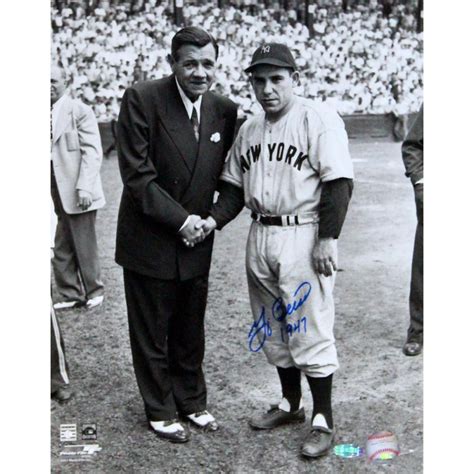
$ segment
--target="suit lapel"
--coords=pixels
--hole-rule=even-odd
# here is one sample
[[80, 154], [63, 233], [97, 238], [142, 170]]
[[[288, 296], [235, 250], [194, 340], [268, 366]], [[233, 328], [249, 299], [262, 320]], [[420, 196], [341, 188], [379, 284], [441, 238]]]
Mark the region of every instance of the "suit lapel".
[[63, 102], [60, 109], [58, 117], [57, 117], [55, 130], [53, 130], [53, 143], [55, 143], [62, 134], [70, 122], [70, 118], [69, 116], [72, 112], [72, 100], [68, 97], [64, 97]]
[[189, 197], [189, 193], [193, 190], [195, 186], [209, 185], [209, 170], [212, 169], [212, 160], [216, 160], [216, 144], [210, 140], [211, 136], [217, 132], [220, 134], [220, 139], [222, 139], [224, 117], [220, 117], [212, 102], [212, 95], [207, 93], [203, 95], [201, 107], [200, 134], [199, 147], [192, 177], [188, 188], [183, 196], [183, 202]]
[[217, 131], [218, 119], [216, 111], [210, 102], [210, 94], [204, 94], [202, 100], [201, 108], [200, 135], [198, 158], [196, 166], [199, 166], [200, 157], [204, 156], [209, 156], [210, 148], [213, 144], [210, 140], [211, 135]]
[[174, 76], [170, 76], [170, 80], [168, 84], [168, 90], [166, 93], [166, 110], [160, 116], [161, 119], [169, 134], [179, 151], [184, 160], [188, 169], [192, 174], [195, 164], [195, 162], [198, 151], [198, 144], [195, 138], [193, 128], [175, 83]]

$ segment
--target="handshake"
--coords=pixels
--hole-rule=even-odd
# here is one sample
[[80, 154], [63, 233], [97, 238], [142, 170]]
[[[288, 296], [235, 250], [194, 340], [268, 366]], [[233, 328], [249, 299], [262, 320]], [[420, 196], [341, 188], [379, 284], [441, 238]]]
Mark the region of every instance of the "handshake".
[[188, 247], [194, 247], [194, 245], [202, 241], [216, 228], [217, 224], [211, 215], [207, 219], [203, 219], [197, 215], [191, 215], [185, 227], [180, 230], [179, 234], [184, 244]]

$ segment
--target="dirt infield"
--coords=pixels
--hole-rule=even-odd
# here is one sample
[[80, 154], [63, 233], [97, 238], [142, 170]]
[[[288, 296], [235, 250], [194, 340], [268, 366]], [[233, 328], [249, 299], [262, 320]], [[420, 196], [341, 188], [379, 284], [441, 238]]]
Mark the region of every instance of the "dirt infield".
[[[158, 439], [148, 430], [132, 367], [121, 270], [114, 262], [115, 227], [121, 184], [115, 155], [104, 161], [102, 173], [108, 204], [98, 215], [98, 227], [106, 300], [100, 309], [65, 311], [59, 315], [65, 340], [75, 398], [66, 406], [59, 406], [51, 413], [52, 472], [81, 472], [100, 473], [131, 472], [158, 473], [166, 472], [281, 473], [314, 472], [331, 473], [386, 472], [414, 474], [422, 472], [422, 374], [423, 356], [408, 358], [401, 353], [408, 321], [408, 294], [410, 265], [415, 225], [415, 212], [411, 186], [404, 176], [399, 143], [352, 142], [351, 149], [356, 175], [355, 189], [348, 216], [339, 244], [339, 271], [336, 284], [336, 336], [340, 367], [334, 378], [333, 401], [337, 443], [355, 443], [363, 446], [371, 433], [386, 430], [396, 433], [402, 454], [394, 460], [381, 464], [370, 464], [363, 458], [343, 459], [332, 454], [310, 462], [301, 458], [299, 450], [310, 424], [281, 428], [269, 433], [251, 431], [246, 420], [280, 398], [277, 372], [267, 364], [263, 354], [250, 352], [246, 343], [251, 322], [244, 268], [245, 243], [249, 224], [249, 212], [244, 212], [217, 236], [211, 273], [206, 328], [206, 348], [205, 371], [207, 376], [209, 408], [220, 422], [221, 430], [210, 435], [192, 430], [192, 440], [185, 445], [174, 445]], [[60, 443], [60, 424], [78, 424], [78, 442]], [[92, 455], [67, 454], [68, 445], [97, 443], [102, 450]], [[84, 423], [97, 423], [97, 441], [81, 441], [80, 430]], [[303, 381], [304, 405], [311, 411], [309, 388]]]

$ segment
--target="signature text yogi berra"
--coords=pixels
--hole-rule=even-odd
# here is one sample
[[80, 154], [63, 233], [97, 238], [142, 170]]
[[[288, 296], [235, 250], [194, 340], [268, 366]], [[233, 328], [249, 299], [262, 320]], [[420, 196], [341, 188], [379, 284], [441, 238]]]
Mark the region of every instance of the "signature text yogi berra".
[[[299, 311], [309, 297], [312, 289], [311, 284], [306, 281], [299, 285], [293, 294], [294, 300], [285, 305], [281, 297], [276, 298], [273, 303], [271, 312], [274, 320], [280, 324], [276, 325], [280, 328], [280, 336], [283, 343], [294, 335], [302, 332], [306, 333], [307, 329], [307, 320], [306, 316], [301, 317], [294, 322], [285, 322], [285, 318]], [[262, 306], [260, 317], [252, 325], [248, 335], [248, 344], [250, 352], [259, 352], [264, 345], [267, 338], [271, 337], [273, 332], [270, 322], [266, 315], [265, 306]]]
[[[301, 152], [294, 146], [281, 142], [279, 143], [267, 144], [268, 152], [268, 161], [272, 161], [283, 162], [298, 169], [300, 171], [305, 160], [308, 160], [308, 155]], [[261, 155], [261, 144], [250, 146], [246, 153], [240, 156], [240, 166], [243, 174], [250, 169], [251, 165], [259, 160]]]

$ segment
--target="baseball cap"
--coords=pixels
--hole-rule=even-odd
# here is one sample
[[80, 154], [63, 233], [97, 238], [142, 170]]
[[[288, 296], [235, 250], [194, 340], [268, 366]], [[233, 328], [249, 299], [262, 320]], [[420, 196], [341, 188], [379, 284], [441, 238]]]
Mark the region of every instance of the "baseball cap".
[[297, 66], [290, 50], [286, 45], [278, 43], [267, 43], [258, 47], [256, 51], [254, 52], [250, 66], [245, 69], [245, 72], [250, 72], [256, 66], [262, 64], [267, 64], [282, 67], [287, 67], [296, 70]]

